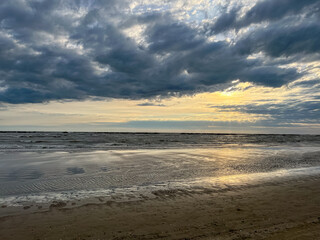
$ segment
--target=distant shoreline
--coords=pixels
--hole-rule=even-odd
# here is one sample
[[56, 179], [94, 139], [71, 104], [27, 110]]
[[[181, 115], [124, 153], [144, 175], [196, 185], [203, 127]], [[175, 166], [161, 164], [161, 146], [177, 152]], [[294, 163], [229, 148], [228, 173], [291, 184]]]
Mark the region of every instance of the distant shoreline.
[[134, 131], [130, 132], [126, 131], [77, 131], [63, 131], [65, 130], [57, 131], [31, 131], [25, 130], [27, 131], [16, 130], [18, 131], [11, 130], [5, 131], [7, 130], [0, 130], [0, 133], [67, 133], [65, 134], [72, 133], [95, 133], [100, 134], [98, 133], [105, 134], [144, 134], [148, 135], [148, 134], [152, 135], [159, 134], [173, 134], [198, 135], [259, 135], [264, 135], [268, 136], [270, 135], [297, 136], [309, 136], [307, 135], [314, 136], [320, 136], [320, 134], [313, 134], [309, 133], [305, 134], [287, 133], [234, 133], [225, 133], [203, 132], [178, 132], [180, 131], [174, 132], [157, 132], [149, 131], [151, 132], [139, 131]]

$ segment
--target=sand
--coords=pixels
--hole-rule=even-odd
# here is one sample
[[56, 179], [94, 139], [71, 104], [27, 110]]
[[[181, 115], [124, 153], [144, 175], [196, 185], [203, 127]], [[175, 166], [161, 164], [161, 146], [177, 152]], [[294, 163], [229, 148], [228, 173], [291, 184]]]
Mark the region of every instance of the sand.
[[109, 201], [98, 204], [89, 204], [80, 206], [76, 203], [56, 203], [49, 211], [33, 213], [28, 213], [28, 210], [21, 210], [21, 215], [0, 217], [0, 239], [8, 240], [13, 239], [22, 239], [26, 240], [33, 239], [112, 239], [300, 239], [320, 239], [320, 175], [301, 179], [262, 184], [254, 186], [234, 188], [226, 190], [216, 191], [209, 188], [200, 188], [185, 190], [181, 189], [157, 191], [153, 193], [155, 198], [144, 197], [143, 200], [125, 202]]

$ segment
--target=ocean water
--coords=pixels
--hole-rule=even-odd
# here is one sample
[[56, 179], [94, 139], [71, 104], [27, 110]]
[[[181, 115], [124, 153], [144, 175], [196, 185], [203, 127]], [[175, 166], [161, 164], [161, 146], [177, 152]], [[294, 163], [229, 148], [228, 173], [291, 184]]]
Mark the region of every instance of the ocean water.
[[123, 198], [125, 199], [143, 194], [150, 194], [154, 191], [161, 189], [200, 187], [210, 187], [218, 190], [227, 188], [259, 183], [284, 178], [315, 176], [320, 175], [320, 136], [314, 135], [282, 135], [208, 134], [146, 133], [78, 133], [56, 132], [0, 132], [0, 205], [11, 206], [20, 206], [27, 202], [33, 202], [44, 203], [56, 200], [70, 200], [104, 196]]
[[212, 134], [180, 133], [115, 133], [93, 132], [0, 132], [0, 151], [4, 152], [15, 151], [77, 151], [123, 149], [153, 149], [186, 148], [219, 147], [227, 145], [231, 146], [235, 145], [239, 146], [251, 144], [266, 146], [291, 145], [292, 146], [320, 146], [320, 135], [279, 135], [249, 134]]

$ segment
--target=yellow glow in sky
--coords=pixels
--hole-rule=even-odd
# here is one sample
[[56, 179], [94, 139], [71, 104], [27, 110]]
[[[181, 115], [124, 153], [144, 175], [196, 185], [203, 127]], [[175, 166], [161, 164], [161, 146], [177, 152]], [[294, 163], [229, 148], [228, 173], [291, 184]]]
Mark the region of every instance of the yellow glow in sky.
[[[300, 90], [299, 88], [290, 89], [285, 87], [275, 89], [271, 88], [255, 86], [249, 83], [240, 83], [236, 82], [233, 86], [225, 90], [211, 93], [200, 93], [192, 96], [174, 97], [157, 100], [126, 100], [122, 99], [118, 100], [95, 101], [91, 100], [81, 101], [59, 102], [56, 101], [45, 104], [32, 104], [8, 105], [8, 110], [3, 112], [1, 119], [1, 125], [31, 125], [56, 126], [64, 124], [76, 124], [112, 122], [145, 121], [218, 121], [255, 122], [261, 120], [270, 118], [270, 115], [256, 114], [251, 114], [243, 112], [239, 112], [236, 108], [238, 106], [251, 104], [280, 103], [286, 100]], [[229, 106], [228, 110], [221, 108], [226, 105]], [[151, 106], [140, 106], [147, 103]]]

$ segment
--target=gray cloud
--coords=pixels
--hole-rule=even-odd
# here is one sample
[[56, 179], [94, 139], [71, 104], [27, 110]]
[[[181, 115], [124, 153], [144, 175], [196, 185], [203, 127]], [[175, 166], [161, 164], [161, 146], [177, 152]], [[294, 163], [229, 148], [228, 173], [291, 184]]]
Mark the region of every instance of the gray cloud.
[[[209, 91], [216, 86], [226, 84], [235, 79], [273, 87], [278, 87], [293, 81], [301, 76], [295, 68], [281, 68], [273, 62], [268, 63], [262, 59], [249, 59], [248, 55], [261, 51], [272, 57], [287, 56], [297, 54], [312, 54], [319, 51], [319, 26], [314, 20], [314, 14], [302, 22], [291, 26], [271, 25], [267, 28], [258, 28], [244, 36], [237, 43], [231, 43], [225, 40], [210, 42], [202, 31], [202, 27], [179, 21], [167, 12], [148, 12], [140, 14], [129, 13], [123, 10], [129, 4], [125, 1], [65, 1], [51, 0], [35, 1], [5, 0], [0, 3], [0, 79], [1, 87], [0, 102], [17, 103], [33, 103], [53, 100], [80, 99], [91, 97], [103, 97], [137, 99]], [[256, 16], [254, 12], [259, 13], [263, 2], [258, 2], [245, 16], [250, 23], [278, 19], [291, 13], [301, 13], [316, 1], [293, 1], [294, 6], [280, 7], [276, 15], [270, 15], [272, 11]], [[231, 28], [236, 20], [237, 10], [233, 9], [215, 23], [215, 31], [223, 31], [224, 27]], [[145, 43], [141, 44], [126, 35], [123, 30], [140, 23], [146, 27], [142, 35]], [[277, 7], [278, 2], [269, 0], [267, 9]]]
[[236, 28], [237, 21], [237, 17], [239, 9], [238, 8], [234, 8], [229, 12], [225, 12], [217, 18], [217, 19], [212, 25], [206, 26], [206, 31], [208, 31], [212, 34], [216, 34], [234, 28]]
[[303, 0], [305, 1], [297, 0], [265, 0], [259, 2], [247, 12], [242, 19], [241, 18], [238, 24], [238, 27], [244, 27], [249, 25], [253, 23], [259, 23], [264, 21], [268, 21], [277, 20], [289, 15], [300, 13], [306, 10], [306, 8], [311, 6], [311, 9], [320, 1], [316, 0]]
[[137, 104], [137, 106], [153, 106], [164, 107], [167, 106], [163, 104], [159, 104], [148, 102], [144, 102], [146, 103]]
[[231, 112], [235, 111], [263, 116], [268, 118], [265, 120], [260, 120], [259, 123], [264, 126], [280, 126], [290, 124], [303, 123], [307, 124], [314, 123], [319, 123], [320, 115], [320, 101], [315, 97], [312, 99], [307, 101], [289, 100], [282, 103], [253, 104], [243, 105], [239, 105], [211, 106], [212, 108], [216, 108], [220, 111]]
[[319, 23], [314, 22], [312, 23], [308, 23], [295, 26], [285, 26], [276, 24], [270, 25], [268, 27], [259, 29], [250, 33], [237, 42], [236, 47], [240, 53], [246, 55], [262, 51], [272, 57], [288, 56], [298, 54], [313, 54], [320, 51], [320, 47], [319, 43], [320, 39], [320, 27]]
[[151, 52], [180, 52], [193, 49], [200, 45], [204, 44], [205, 40], [203, 37], [197, 35], [196, 31], [192, 30], [191, 28], [184, 24], [165, 22], [167, 23], [151, 25], [146, 32], [147, 37], [150, 44], [149, 48]]
[[239, 17], [239, 8], [234, 8], [229, 12], [225, 12], [220, 15], [215, 22], [211, 26], [207, 26], [207, 30], [209, 30], [214, 33], [218, 33], [232, 29], [239, 29], [256, 23], [267, 22], [275, 21], [286, 17], [307, 12], [309, 16], [314, 14], [318, 15], [320, 6], [318, 0], [307, 0], [303, 1], [299, 0], [265, 0], [263, 1], [259, 1], [241, 17]]

